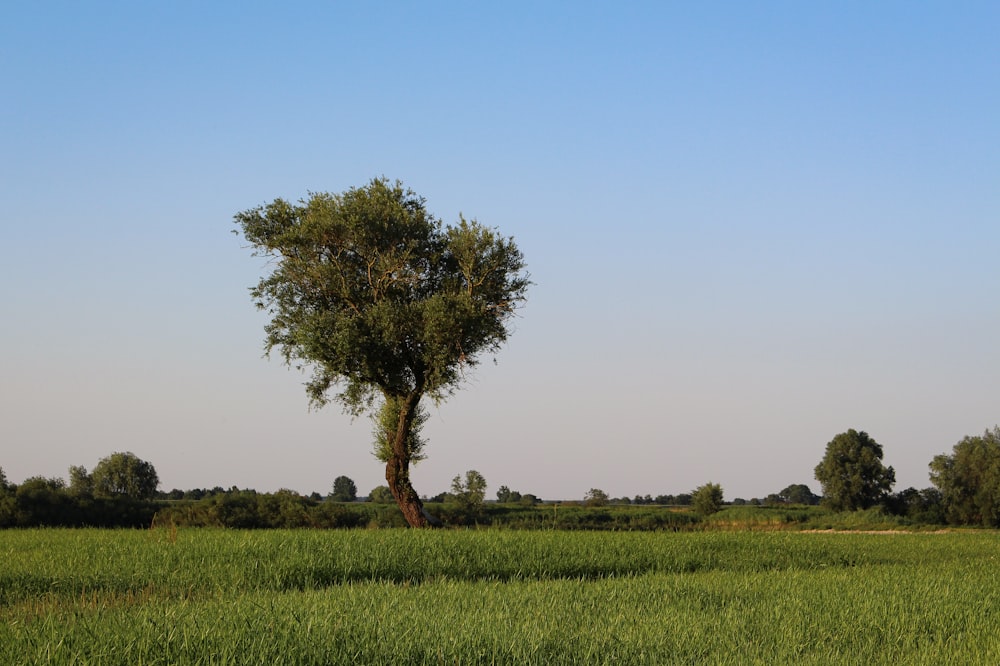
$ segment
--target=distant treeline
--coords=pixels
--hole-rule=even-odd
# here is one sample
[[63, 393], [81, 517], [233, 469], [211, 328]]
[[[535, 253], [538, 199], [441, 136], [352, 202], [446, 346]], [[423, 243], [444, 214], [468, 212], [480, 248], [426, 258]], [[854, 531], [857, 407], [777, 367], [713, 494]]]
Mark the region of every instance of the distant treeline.
[[[163, 499], [137, 500], [125, 497], [101, 498], [75, 496], [57, 483], [36, 479], [14, 487], [8, 486], [0, 498], [0, 527], [214, 527], [243, 529], [304, 528], [322, 529], [406, 527], [406, 522], [396, 504], [369, 502], [341, 502], [284, 491], [269, 493], [235, 489], [204, 493], [200, 499]], [[683, 531], [708, 529], [836, 527], [848, 520], [847, 527], [870, 526], [889, 527], [944, 523], [943, 512], [931, 510], [918, 502], [882, 506], [869, 511], [838, 514], [821, 507], [775, 503], [768, 505], [729, 505], [710, 515], [701, 515], [688, 506], [662, 506], [630, 503], [624, 504], [590, 505], [582, 501], [541, 504], [487, 502], [474, 507], [448, 499], [442, 502], [428, 501], [427, 510], [447, 526], [489, 526], [513, 529], [564, 529], [646, 531]]]
[[[406, 527], [404, 517], [385, 486], [374, 488], [367, 501], [358, 501], [349, 478], [339, 476], [334, 489], [347, 485], [349, 501], [340, 501], [337, 492], [325, 497], [315, 492], [307, 496], [288, 489], [269, 494], [236, 487], [155, 492], [153, 467], [129, 454], [114, 454], [103, 460], [92, 474], [81, 467], [71, 468], [71, 481], [68, 485], [60, 478], [33, 477], [18, 485], [8, 483], [0, 468], [0, 527], [116, 527], [141, 528], [153, 526], [237, 528], [242, 529], [297, 528], [324, 529]], [[795, 526], [835, 512], [815, 506], [821, 500], [804, 485], [792, 485], [763, 499], [736, 500], [703, 510], [690, 494], [611, 498], [598, 489], [591, 489], [582, 501], [542, 503], [535, 495], [516, 493], [502, 486], [496, 502], [484, 502], [485, 479], [477, 489], [469, 489], [467, 481], [456, 477], [451, 491], [426, 500], [427, 510], [446, 526], [500, 526], [513, 529], [682, 530], [713, 528]], [[920, 491], [911, 488], [885, 497], [873, 515], [879, 520], [888, 519], [897, 525], [942, 524], [947, 522], [941, 494], [932, 488]], [[124, 483], [138, 474], [150, 476], [144, 483]], [[105, 475], [109, 464], [112, 469], [131, 470], [129, 474]], [[481, 479], [477, 472], [470, 471], [466, 478]]]
[[[600, 488], [591, 488], [580, 502], [542, 502], [537, 496], [500, 486], [495, 503], [485, 501], [486, 479], [474, 469], [454, 478], [450, 490], [425, 501], [428, 513], [446, 526], [484, 525], [524, 529], [579, 529], [674, 530], [765, 525], [799, 525], [837, 515], [856, 514], [839, 522], [852, 524], [888, 521], [888, 525], [965, 525], [1000, 528], [1000, 426], [976, 436], [967, 436], [954, 446], [952, 453], [935, 456], [930, 464], [932, 487], [891, 492], [895, 470], [882, 464], [882, 447], [864, 432], [851, 429], [834, 437], [815, 472], [823, 487], [823, 496], [816, 495], [805, 484], [794, 484], [761, 499], [723, 501], [723, 488], [710, 482], [684, 494], [611, 498]], [[130, 453], [115, 453], [101, 460], [90, 473], [82, 466], [70, 467], [69, 484], [58, 478], [32, 477], [17, 485], [9, 483], [0, 467], [0, 527], [66, 526], [141, 527], [156, 525], [244, 528], [349, 528], [406, 526], [406, 522], [387, 485], [371, 490], [366, 502], [358, 501], [356, 484], [346, 476], [337, 477], [327, 498], [315, 492], [307, 497], [289, 489], [267, 494], [239, 488], [158, 492], [159, 479], [153, 466]]]
[[[197, 491], [190, 494], [201, 499], [137, 499], [122, 497], [97, 498], [72, 494], [59, 480], [36, 478], [17, 486], [7, 486], [0, 496], [0, 527], [121, 527], [140, 528], [153, 526], [212, 527], [247, 529], [290, 528], [314, 528], [318, 529], [403, 527], [407, 525], [396, 503], [362, 502], [339, 502], [314, 495], [305, 497], [287, 489], [270, 494], [241, 489]], [[427, 501], [427, 509], [446, 526], [500, 525], [517, 529], [589, 529], [668, 530], [689, 529], [699, 521], [697, 514], [660, 507], [617, 506], [595, 507], [573, 502], [553, 504], [513, 503], [485, 503], [473, 506], [448, 498], [441, 501]]]

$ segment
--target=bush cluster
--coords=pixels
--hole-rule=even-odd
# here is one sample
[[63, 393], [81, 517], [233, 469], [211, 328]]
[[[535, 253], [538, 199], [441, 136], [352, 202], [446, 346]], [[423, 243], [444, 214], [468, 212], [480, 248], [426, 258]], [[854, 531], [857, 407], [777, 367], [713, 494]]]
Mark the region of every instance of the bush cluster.
[[48, 479], [34, 476], [16, 487], [8, 486], [0, 489], [0, 527], [79, 527], [83, 526], [100, 527], [143, 527], [149, 525], [158, 508], [157, 502], [130, 498], [126, 496], [102, 497], [75, 494], [67, 488], [61, 479]]

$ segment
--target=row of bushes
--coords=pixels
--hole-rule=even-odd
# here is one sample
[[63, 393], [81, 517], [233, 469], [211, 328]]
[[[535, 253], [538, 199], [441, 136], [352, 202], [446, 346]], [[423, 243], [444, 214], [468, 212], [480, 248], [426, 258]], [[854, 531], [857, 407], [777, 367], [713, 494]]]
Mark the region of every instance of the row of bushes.
[[[342, 528], [402, 527], [407, 524], [396, 505], [367, 502], [342, 503], [302, 496], [289, 491], [265, 494], [249, 490], [233, 490], [196, 500], [136, 500], [123, 497], [98, 499], [74, 494], [56, 486], [39, 483], [18, 487], [16, 492], [0, 495], [0, 527], [136, 527], [161, 526], [220, 527], [241, 529], [304, 528], [330, 529]], [[659, 507], [612, 506], [593, 508], [571, 503], [562, 505], [486, 504], [471, 508], [456, 502], [427, 502], [427, 510], [447, 526], [502, 526], [515, 529], [658, 530], [692, 529], [701, 519], [696, 514]]]
[[149, 525], [160, 507], [158, 502], [144, 500], [134, 500], [126, 497], [106, 498], [78, 497], [63, 492], [32, 488], [22, 491], [19, 487], [18, 492], [0, 496], [0, 528], [13, 527], [76, 527], [80, 526], [103, 527], [144, 527]]
[[[146, 527], [152, 525], [219, 527], [247, 529], [288, 528], [346, 528], [403, 527], [406, 523], [396, 505], [371, 502], [340, 503], [286, 491], [267, 494], [235, 489], [210, 495], [198, 500], [137, 500], [124, 497], [102, 498], [75, 494], [55, 483], [36, 480], [0, 492], [0, 527], [28, 527], [43, 526]], [[831, 524], [831, 512], [812, 506], [731, 506], [706, 517], [685, 509], [658, 506], [612, 505], [594, 507], [573, 503], [550, 504], [490, 503], [472, 506], [453, 501], [437, 502], [427, 502], [427, 511], [448, 526], [500, 526], [512, 529], [667, 530], [809, 527]], [[895, 501], [875, 509], [879, 516], [867, 515], [864, 520], [903, 526], [945, 523], [938, 494], [909, 490], [892, 497]]]
[[[317, 502], [305, 497], [278, 494], [266, 495], [245, 491], [213, 496], [197, 502], [172, 502], [160, 509], [154, 522], [158, 525], [197, 526], [217, 526], [246, 529], [311, 527], [315, 528], [404, 527], [406, 523], [396, 504]], [[500, 526], [511, 529], [628, 530], [639, 531], [666, 530], [675, 531], [691, 529], [699, 525], [701, 518], [693, 513], [673, 510], [663, 507], [639, 507], [616, 506], [594, 508], [573, 504], [563, 505], [485, 504], [472, 509], [457, 502], [427, 502], [427, 511], [447, 526]]]

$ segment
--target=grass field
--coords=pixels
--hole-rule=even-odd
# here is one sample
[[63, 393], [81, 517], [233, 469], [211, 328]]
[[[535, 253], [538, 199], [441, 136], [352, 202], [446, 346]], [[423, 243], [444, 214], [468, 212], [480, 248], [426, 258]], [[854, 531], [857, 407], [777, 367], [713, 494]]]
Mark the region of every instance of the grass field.
[[762, 664], [1000, 664], [1000, 535], [991, 531], [933, 534], [873, 534], [762, 532], [651, 533], [470, 530], [281, 531], [173, 530], [11, 530], [0, 532], [0, 664]]

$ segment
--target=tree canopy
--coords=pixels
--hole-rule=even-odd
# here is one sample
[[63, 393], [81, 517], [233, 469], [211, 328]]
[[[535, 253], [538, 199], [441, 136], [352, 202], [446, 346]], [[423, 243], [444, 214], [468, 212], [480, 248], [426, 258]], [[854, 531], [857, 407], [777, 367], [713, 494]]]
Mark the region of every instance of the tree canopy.
[[587, 506], [604, 506], [608, 503], [610, 499], [607, 493], [601, 489], [597, 488], [592, 488], [586, 492], [584, 498], [584, 504]]
[[335, 478], [332, 488], [330, 499], [334, 501], [343, 502], [352, 502], [356, 500], [357, 496], [357, 487], [354, 481], [346, 476], [342, 475]]
[[823, 487], [823, 503], [834, 510], [843, 511], [865, 509], [877, 504], [887, 496], [895, 480], [895, 473], [892, 467], [885, 467], [882, 463], [883, 451], [881, 446], [866, 433], [852, 429], [838, 435], [828, 443], [824, 457], [815, 470], [815, 477]]
[[821, 498], [813, 494], [807, 485], [803, 484], [791, 484], [777, 494], [781, 501], [792, 504], [814, 505], [819, 503]]
[[474, 513], [480, 509], [485, 499], [485, 494], [487, 483], [482, 474], [475, 470], [468, 470], [464, 477], [458, 476], [454, 477], [451, 484], [451, 494], [466, 513]]
[[481, 354], [497, 352], [509, 336], [509, 322], [526, 297], [529, 282], [522, 255], [513, 240], [460, 215], [457, 224], [445, 226], [428, 212], [423, 197], [383, 178], [339, 194], [315, 193], [295, 204], [281, 200], [236, 214], [235, 220], [257, 256], [268, 256], [274, 269], [251, 290], [257, 306], [272, 317], [266, 328], [266, 350], [279, 349], [287, 364], [313, 372], [306, 388], [312, 404], [320, 407], [335, 398], [353, 415], [374, 412], [376, 455], [386, 463], [386, 481], [410, 525], [423, 526], [429, 521], [409, 477], [409, 465], [421, 458], [424, 443], [419, 434], [423, 418], [421, 398], [444, 399], [460, 386], [463, 368], [477, 365]]
[[961, 524], [977, 524], [990, 527], [1000, 527], [1000, 426], [991, 430], [986, 430], [982, 436], [967, 436], [955, 445], [951, 455], [942, 454], [934, 457], [930, 465], [932, 483], [941, 491], [947, 519], [951, 522]]
[[718, 512], [723, 506], [724, 495], [721, 485], [714, 483], [707, 483], [692, 491], [691, 495], [692, 499], [691, 501], [695, 511], [704, 516]]
[[120, 496], [135, 499], [152, 499], [160, 482], [156, 471], [152, 464], [139, 458], [131, 452], [118, 452], [100, 460], [91, 473], [93, 495], [99, 497], [113, 497]]
[[501, 485], [496, 492], [497, 502], [504, 503], [517, 502], [521, 500], [522, 496], [520, 492], [511, 490], [507, 485]]

